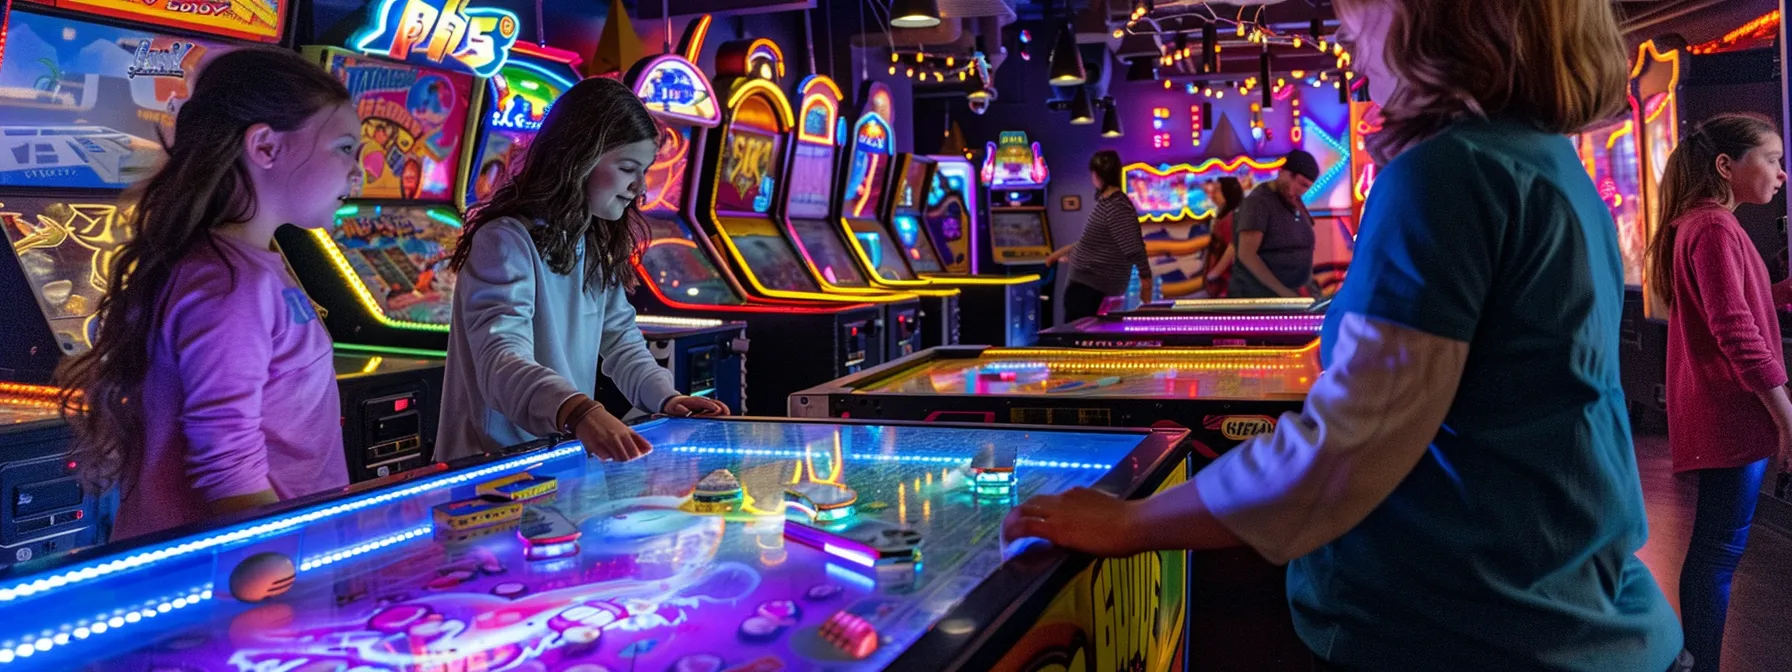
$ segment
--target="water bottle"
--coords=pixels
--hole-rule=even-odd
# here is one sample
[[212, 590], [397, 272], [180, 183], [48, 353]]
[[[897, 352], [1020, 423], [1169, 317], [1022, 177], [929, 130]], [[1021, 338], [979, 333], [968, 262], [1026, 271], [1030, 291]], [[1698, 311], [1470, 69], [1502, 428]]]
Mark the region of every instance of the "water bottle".
[[1124, 309], [1128, 311], [1136, 310], [1141, 304], [1141, 282], [1137, 267], [1130, 268], [1130, 277], [1128, 285], [1124, 295]]

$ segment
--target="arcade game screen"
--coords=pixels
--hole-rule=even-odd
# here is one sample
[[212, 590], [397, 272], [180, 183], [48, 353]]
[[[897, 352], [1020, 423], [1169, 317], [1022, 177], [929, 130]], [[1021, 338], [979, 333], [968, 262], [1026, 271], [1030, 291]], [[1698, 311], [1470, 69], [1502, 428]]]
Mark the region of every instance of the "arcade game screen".
[[736, 118], [723, 136], [717, 179], [715, 210], [720, 218], [718, 222], [740, 253], [753, 276], [766, 287], [773, 290], [819, 293], [820, 289], [795, 250], [768, 215], [777, 192], [778, 171], [784, 136], [752, 126], [761, 115], [769, 116], [769, 105], [761, 98], [750, 98], [735, 111]]
[[820, 272], [831, 284], [848, 287], [867, 287], [868, 283], [841, 237], [838, 228], [825, 219], [792, 218], [790, 223], [798, 239]]
[[897, 186], [896, 199], [891, 225], [912, 269], [915, 273], [940, 273], [944, 271], [927, 233], [923, 231], [920, 216], [925, 203], [929, 186], [930, 171], [925, 163], [911, 158]]
[[1622, 121], [1581, 134], [1578, 142], [1582, 162], [1611, 213], [1617, 227], [1620, 251], [1626, 285], [1641, 285], [1643, 281], [1648, 228], [1643, 220], [1642, 189], [1642, 169], [1633, 121], [1627, 118]]
[[833, 191], [829, 182], [832, 178], [834, 157], [832, 148], [814, 143], [798, 141], [790, 167], [788, 206], [785, 213], [800, 245], [818, 271], [833, 285], [851, 287], [867, 287], [868, 283], [835, 226], [828, 221], [830, 210], [829, 196]]
[[[49, 590], [25, 590], [9, 609], [34, 609], [28, 638], [45, 624], [68, 623], [73, 631], [16, 660], [27, 668], [68, 669], [79, 661], [111, 670], [530, 670], [545, 672], [883, 669], [990, 578], [1015, 571], [1006, 565], [998, 528], [1011, 505], [1032, 495], [1093, 485], [1160, 437], [1140, 432], [1040, 431], [665, 419], [636, 426], [657, 451], [636, 463], [596, 465], [573, 443], [417, 481], [400, 489], [347, 497], [130, 552], [97, 579]], [[1177, 600], [1182, 582], [1164, 577], [1162, 595]], [[0, 642], [22, 635], [5, 628]], [[54, 570], [81, 577], [74, 566]]]
[[40, 15], [15, 9], [7, 14], [4, 60], [0, 60], [0, 186], [96, 188], [122, 188], [149, 176], [162, 159], [160, 137], [171, 137], [174, 117], [204, 63], [229, 50], [228, 46], [203, 40], [163, 36], [141, 30]]
[[312, 231], [312, 236], [333, 238], [334, 245], [321, 240], [323, 250], [353, 270], [360, 287], [368, 291], [362, 300], [371, 300], [378, 313], [392, 320], [444, 326], [450, 323], [456, 274], [447, 267], [463, 229], [452, 208], [444, 206], [352, 204], [338, 210], [333, 232]]
[[671, 299], [682, 303], [704, 305], [743, 305], [743, 301], [723, 277], [680, 213], [686, 198], [686, 182], [690, 145], [690, 129], [662, 127], [661, 139], [653, 164], [647, 172], [641, 210], [649, 239], [638, 260], [648, 279]]
[[878, 276], [887, 280], [915, 280], [913, 272], [903, 260], [903, 254], [897, 247], [897, 243], [884, 233], [882, 225], [876, 222], [883, 197], [885, 183], [889, 176], [892, 156], [872, 151], [854, 151], [846, 187], [843, 197], [843, 213]]
[[995, 210], [990, 213], [990, 227], [992, 243], [994, 247], [1041, 247], [1047, 245], [1044, 229], [1043, 213], [1035, 211], [1013, 211]]
[[974, 188], [968, 183], [973, 177], [968, 163], [951, 163], [943, 160], [938, 163], [932, 177], [927, 199], [927, 206], [923, 219], [945, 265], [953, 273], [966, 273], [970, 271], [969, 230], [972, 220], [972, 207], [967, 198], [966, 188]]
[[1184, 399], [1259, 399], [1300, 401], [1320, 373], [1316, 344], [1300, 348], [1232, 348], [1075, 351], [1058, 349], [987, 349], [979, 357], [930, 360], [852, 390], [858, 394], [954, 394], [1022, 396], [1119, 397], [1170, 397]]
[[354, 198], [450, 201], [454, 193], [454, 179], [460, 158], [473, 79], [468, 75], [357, 57], [335, 49], [322, 49], [325, 68], [346, 85], [362, 121], [361, 162], [365, 179]]
[[462, 202], [463, 208], [485, 200], [501, 185], [522, 169], [522, 159], [554, 102], [577, 81], [577, 73], [569, 65], [514, 52], [503, 67], [487, 81], [478, 142], [474, 147], [470, 167], [472, 171]]
[[108, 287], [107, 270], [119, 246], [129, 239], [129, 206], [120, 206], [116, 194], [103, 194], [89, 198], [65, 199], [19, 196], [0, 196], [0, 225], [65, 356], [89, 351], [98, 304]]

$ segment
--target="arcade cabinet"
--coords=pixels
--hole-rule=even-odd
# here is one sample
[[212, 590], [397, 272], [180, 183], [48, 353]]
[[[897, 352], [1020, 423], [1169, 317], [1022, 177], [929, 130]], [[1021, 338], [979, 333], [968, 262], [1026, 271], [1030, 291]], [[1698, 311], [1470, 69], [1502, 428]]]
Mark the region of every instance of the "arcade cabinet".
[[[982, 226], [982, 202], [976, 168], [962, 156], [935, 155], [924, 157], [933, 163], [932, 176], [928, 183], [926, 207], [921, 218], [926, 236], [931, 242], [947, 274], [977, 276], [985, 275], [978, 256], [981, 247], [975, 234]], [[1024, 283], [1017, 301], [1004, 301], [1004, 320], [1008, 333], [1004, 342], [1011, 346], [1033, 345], [1041, 326], [1041, 310], [1040, 291], [1046, 282]], [[967, 337], [966, 342], [982, 342], [974, 337]]]
[[692, 156], [701, 156], [705, 128], [714, 128], [721, 120], [719, 102], [708, 79], [691, 61], [699, 52], [710, 18], [705, 15], [691, 22], [677, 52], [644, 59], [633, 66], [624, 78], [662, 125], [662, 140], [653, 165], [649, 167], [641, 209], [650, 241], [635, 262], [642, 285], [630, 298], [644, 314], [701, 319], [744, 320], [754, 351], [741, 413], [753, 412], [761, 403], [774, 414], [786, 396], [802, 386], [839, 377], [884, 361], [883, 344], [878, 335], [879, 305], [867, 303], [849, 304], [750, 298], [737, 279], [719, 259], [708, 238], [698, 234], [691, 223], [694, 206]]
[[788, 100], [774, 81], [785, 70], [780, 49], [768, 39], [727, 42], [717, 51], [718, 87], [726, 101], [718, 128], [708, 131], [703, 176], [698, 184], [699, 224], [717, 243], [752, 297], [879, 304], [882, 309], [886, 352], [907, 353], [920, 349], [921, 335], [908, 328], [921, 308], [915, 295], [884, 290], [824, 291], [825, 278], [806, 262], [798, 244], [786, 235], [783, 218], [776, 213], [778, 197], [787, 173], [785, 141], [792, 139], [795, 124]]
[[980, 177], [988, 192], [987, 245], [980, 248], [980, 264], [995, 272], [1014, 274], [1044, 273], [1048, 278], [1041, 284], [1043, 324], [1054, 312], [1049, 303], [1055, 291], [1055, 281], [1044, 264], [1045, 258], [1055, 249], [1046, 209], [1049, 172], [1038, 143], [1029, 141], [1024, 131], [1003, 131], [996, 142], [989, 144]]
[[[948, 273], [923, 231], [920, 219], [928, 191], [931, 163], [914, 161], [912, 154], [894, 154], [894, 107], [888, 87], [872, 81], [865, 86], [863, 108], [853, 131], [853, 150], [844, 165], [846, 187], [839, 201], [838, 225], [846, 235], [862, 268], [874, 285], [906, 291], [923, 288], [952, 288], [961, 292], [960, 340], [979, 343], [1009, 343], [1012, 330], [1024, 344], [1037, 330], [1037, 276], [974, 276]], [[1013, 318], [1023, 323], [1017, 328], [1012, 325]]]
[[[837, 155], [841, 138], [839, 110], [842, 96], [835, 81], [824, 75], [812, 75], [801, 82], [797, 98], [800, 102], [795, 139], [790, 150], [789, 174], [779, 210], [786, 234], [824, 291], [846, 294], [885, 294], [892, 290], [875, 288], [854, 257], [844, 232], [830, 221], [830, 208], [835, 198]], [[892, 304], [885, 318], [888, 348], [891, 358], [905, 356], [936, 342], [956, 341], [956, 291], [916, 288], [911, 292], [927, 303], [927, 314], [941, 318], [924, 321], [918, 309], [898, 312]], [[937, 326], [923, 331], [922, 322], [931, 322]]]

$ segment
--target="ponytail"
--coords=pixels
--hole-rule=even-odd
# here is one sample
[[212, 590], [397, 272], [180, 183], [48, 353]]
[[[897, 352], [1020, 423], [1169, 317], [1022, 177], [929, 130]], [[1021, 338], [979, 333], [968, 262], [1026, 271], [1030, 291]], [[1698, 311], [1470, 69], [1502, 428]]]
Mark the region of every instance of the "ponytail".
[[1733, 196], [1729, 183], [1716, 171], [1716, 158], [1727, 155], [1736, 161], [1778, 132], [1777, 126], [1763, 115], [1730, 113], [1715, 116], [1700, 124], [1676, 146], [1667, 160], [1659, 191], [1661, 207], [1647, 251], [1648, 289], [1669, 305], [1673, 300], [1673, 255], [1677, 231], [1676, 220], [1705, 201], [1730, 202]]

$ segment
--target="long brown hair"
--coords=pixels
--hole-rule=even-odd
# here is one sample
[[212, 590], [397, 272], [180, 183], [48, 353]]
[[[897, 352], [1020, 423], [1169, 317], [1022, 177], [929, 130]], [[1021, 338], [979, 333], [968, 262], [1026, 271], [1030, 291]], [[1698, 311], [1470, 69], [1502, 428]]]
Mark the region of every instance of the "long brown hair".
[[1650, 291], [1668, 304], [1673, 302], [1673, 256], [1677, 231], [1676, 220], [1705, 201], [1729, 203], [1733, 197], [1731, 186], [1716, 170], [1716, 160], [1721, 155], [1738, 161], [1751, 150], [1777, 136], [1778, 126], [1765, 116], [1745, 113], [1729, 113], [1715, 116], [1705, 121], [1679, 142], [1667, 159], [1659, 191], [1661, 200], [1659, 218], [1647, 249]]
[[645, 235], [636, 204], [631, 204], [619, 221], [598, 220], [590, 212], [585, 185], [602, 155], [613, 149], [660, 136], [658, 124], [628, 86], [605, 77], [581, 80], [556, 101], [526, 153], [522, 169], [473, 210], [449, 266], [457, 272], [467, 263], [476, 231], [493, 220], [509, 217], [545, 224], [527, 227], [539, 254], [553, 272], [568, 275], [579, 259], [578, 246], [582, 238], [587, 246], [585, 290], [618, 286], [632, 290], [638, 281], [629, 262]]
[[97, 491], [117, 483], [139, 460], [145, 428], [140, 401], [143, 382], [149, 369], [152, 334], [159, 325], [164, 293], [179, 262], [199, 244], [216, 245], [209, 232], [219, 225], [250, 220], [258, 206], [243, 158], [244, 137], [249, 128], [261, 123], [283, 133], [299, 129], [318, 112], [350, 102], [347, 89], [322, 69], [292, 51], [255, 47], [225, 53], [205, 66], [175, 121], [173, 142], [162, 141], [167, 157], [152, 177], [135, 187], [129, 199], [136, 203], [130, 226], [134, 235], [121, 245], [107, 274], [110, 288], [97, 304], [97, 329], [91, 350], [66, 360], [56, 375], [62, 391], [62, 413], [76, 434], [71, 457], [81, 465], [82, 484]]
[[1550, 133], [1573, 134], [1612, 118], [1627, 108], [1628, 63], [1624, 40], [1610, 0], [1336, 0], [1339, 13], [1375, 5], [1390, 8], [1392, 15], [1383, 53], [1386, 66], [1402, 81], [1388, 101], [1381, 101], [1384, 129], [1368, 138], [1372, 155], [1382, 164], [1465, 117], [1509, 116], [1525, 120]]

